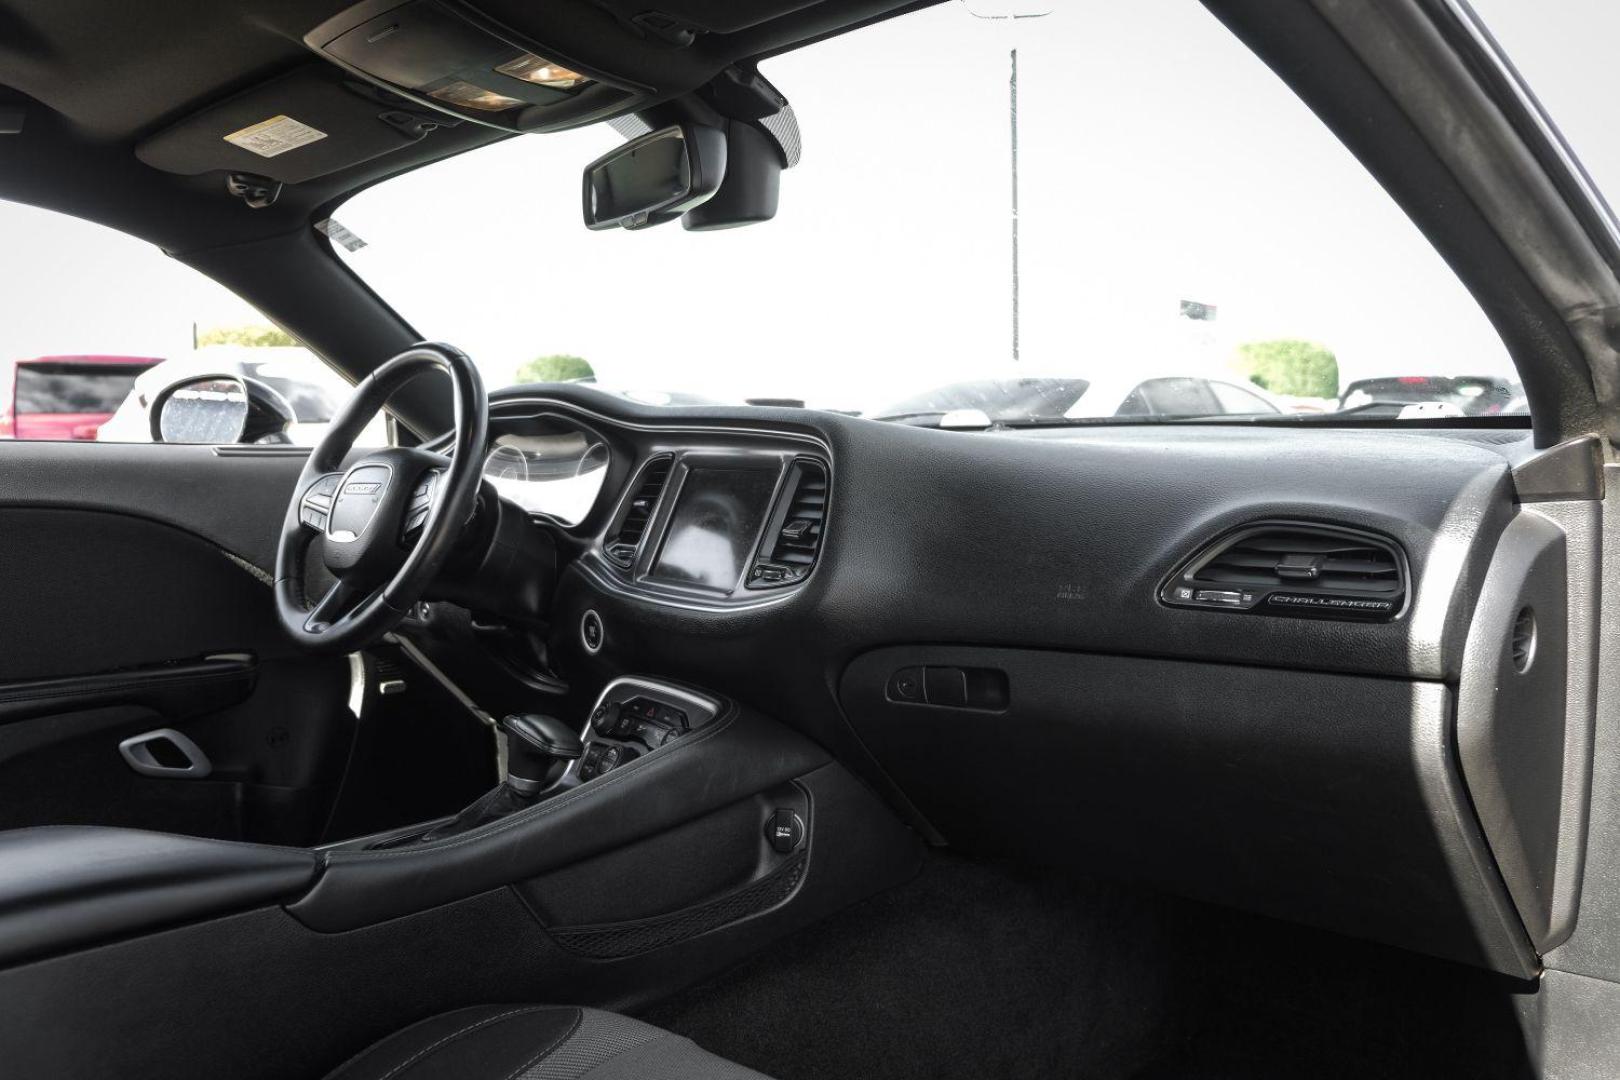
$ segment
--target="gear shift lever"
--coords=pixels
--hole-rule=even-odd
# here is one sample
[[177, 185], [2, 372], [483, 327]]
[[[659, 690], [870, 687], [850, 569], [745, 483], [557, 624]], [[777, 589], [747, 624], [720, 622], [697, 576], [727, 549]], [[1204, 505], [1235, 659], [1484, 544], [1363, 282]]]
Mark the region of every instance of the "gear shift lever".
[[517, 795], [529, 800], [559, 778], [569, 761], [580, 757], [584, 749], [579, 735], [555, 717], [539, 714], [513, 714], [502, 719], [500, 727], [507, 737], [507, 775], [505, 783]]
[[500, 726], [507, 742], [507, 775], [501, 784], [466, 808], [452, 820], [417, 837], [412, 842], [438, 841], [476, 828], [532, 805], [541, 792], [560, 777], [570, 760], [579, 758], [583, 751], [581, 738], [559, 719], [541, 714], [513, 714], [502, 719]]

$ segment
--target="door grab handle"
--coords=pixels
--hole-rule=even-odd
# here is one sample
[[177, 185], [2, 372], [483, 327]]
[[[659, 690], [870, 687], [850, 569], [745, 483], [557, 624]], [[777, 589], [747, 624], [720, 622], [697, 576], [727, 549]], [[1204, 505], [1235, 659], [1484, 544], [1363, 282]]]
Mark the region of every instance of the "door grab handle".
[[189, 737], [174, 729], [160, 728], [127, 738], [119, 742], [119, 751], [128, 765], [139, 774], [160, 778], [204, 778], [212, 772], [212, 764], [204, 751]]

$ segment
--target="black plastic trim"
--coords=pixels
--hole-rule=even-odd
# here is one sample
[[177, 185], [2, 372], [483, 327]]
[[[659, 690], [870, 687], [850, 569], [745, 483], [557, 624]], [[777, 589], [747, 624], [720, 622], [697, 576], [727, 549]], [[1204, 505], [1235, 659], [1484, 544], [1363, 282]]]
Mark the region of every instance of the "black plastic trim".
[[[1313, 521], [1277, 519], [1254, 522], [1228, 532], [1206, 544], [1169, 574], [1159, 587], [1158, 598], [1165, 606], [1278, 617], [1349, 619], [1364, 621], [1390, 621], [1404, 616], [1412, 589], [1410, 569], [1403, 548], [1390, 538], [1374, 532]], [[1240, 585], [1199, 577], [1201, 571], [1227, 551], [1264, 534], [1277, 531], [1315, 533], [1325, 537], [1347, 539], [1388, 553], [1397, 571], [1397, 590], [1386, 594], [1317, 588], [1304, 585]], [[1236, 594], [1237, 599], [1221, 601], [1199, 599], [1202, 593]]]

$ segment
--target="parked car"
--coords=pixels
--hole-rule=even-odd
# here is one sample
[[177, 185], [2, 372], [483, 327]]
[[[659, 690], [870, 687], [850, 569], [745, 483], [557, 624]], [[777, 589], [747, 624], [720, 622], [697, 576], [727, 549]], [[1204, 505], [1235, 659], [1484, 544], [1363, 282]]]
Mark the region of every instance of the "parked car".
[[1257, 387], [1202, 375], [1164, 374], [1145, 376], [1140, 370], [1123, 373], [1106, 373], [1095, 378], [1033, 376], [974, 380], [944, 385], [873, 411], [872, 418], [928, 426], [977, 414], [990, 424], [1119, 416], [1189, 416], [1272, 414], [1284, 411]]
[[96, 439], [98, 430], [114, 413], [140, 375], [160, 363], [160, 358], [113, 355], [55, 355], [16, 360], [0, 368], [0, 438], [59, 441]]
[[1456, 415], [1473, 416], [1500, 415], [1524, 411], [1520, 389], [1513, 380], [1495, 376], [1418, 376], [1413, 375], [1359, 379], [1349, 383], [1341, 394], [1338, 405], [1340, 410], [1357, 408], [1378, 402], [1406, 404], [1433, 404], [1456, 407]]

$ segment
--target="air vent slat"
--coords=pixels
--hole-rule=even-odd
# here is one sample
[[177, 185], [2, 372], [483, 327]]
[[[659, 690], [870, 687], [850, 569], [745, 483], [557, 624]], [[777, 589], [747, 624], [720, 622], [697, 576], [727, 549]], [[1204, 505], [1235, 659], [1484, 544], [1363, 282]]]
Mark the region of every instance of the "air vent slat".
[[778, 510], [781, 516], [774, 532], [762, 546], [761, 555], [749, 575], [749, 588], [771, 588], [795, 584], [805, 579], [818, 558], [826, 515], [828, 483], [825, 468], [819, 461], [800, 459], [793, 463], [784, 489], [787, 506]]
[[1324, 617], [1384, 619], [1398, 613], [1406, 596], [1405, 564], [1393, 543], [1343, 527], [1282, 524], [1257, 526], [1212, 545], [1190, 559], [1166, 585], [1160, 597], [1174, 605]]
[[635, 490], [628, 501], [627, 507], [616, 531], [604, 546], [604, 550], [613, 561], [626, 568], [632, 566], [649, 523], [667, 483], [672, 465], [672, 457], [656, 458], [644, 468]]

